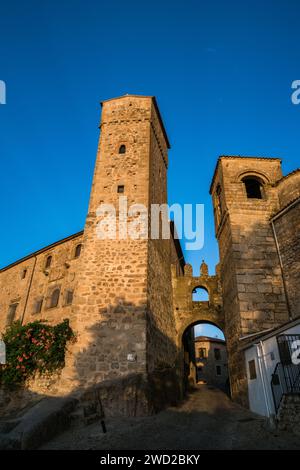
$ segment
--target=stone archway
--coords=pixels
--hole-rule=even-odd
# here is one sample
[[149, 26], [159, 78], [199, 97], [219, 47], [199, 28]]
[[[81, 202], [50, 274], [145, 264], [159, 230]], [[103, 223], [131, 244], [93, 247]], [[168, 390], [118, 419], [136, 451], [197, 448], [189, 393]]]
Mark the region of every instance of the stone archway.
[[[207, 265], [203, 262], [200, 269], [200, 276], [193, 276], [192, 267], [188, 263], [185, 267], [183, 276], [177, 276], [173, 270], [173, 276], [172, 280], [173, 286], [173, 295], [174, 315], [177, 334], [176, 342], [179, 347], [181, 338], [184, 331], [190, 324], [198, 322], [204, 322], [213, 323], [224, 331], [225, 323], [224, 313], [222, 307], [222, 300], [221, 289], [218, 272], [212, 276], [209, 275]], [[193, 301], [192, 294], [193, 290], [198, 287], [203, 288], [208, 292], [209, 297], [209, 301]]]
[[[224, 334], [224, 330], [221, 323], [217, 323], [213, 321], [201, 317], [191, 323], [186, 322], [186, 323], [178, 333], [178, 347], [179, 353], [178, 357], [179, 359], [178, 366], [180, 373], [180, 375], [184, 390], [186, 390], [190, 387], [194, 387], [198, 381], [199, 372], [196, 352], [196, 343], [197, 339], [194, 328], [198, 325], [210, 325], [217, 328]], [[206, 372], [208, 367], [210, 371], [214, 366], [212, 355], [212, 344], [221, 340], [212, 338], [208, 339], [205, 334], [200, 338], [207, 343], [205, 346], [208, 354], [207, 361], [205, 359], [205, 364], [201, 364]], [[228, 379], [228, 370], [226, 365], [226, 379]], [[222, 343], [222, 348], [226, 349], [226, 343]], [[227, 359], [227, 352], [222, 353]], [[224, 375], [224, 370], [221, 375]]]
[[[173, 288], [173, 296], [174, 316], [176, 328], [176, 344], [178, 352], [177, 365], [177, 369], [180, 375], [180, 379], [183, 389], [184, 387], [186, 372], [184, 368], [185, 360], [185, 352], [182, 339], [186, 330], [199, 323], [209, 323], [214, 325], [223, 331], [225, 330], [225, 320], [222, 305], [222, 300], [221, 289], [218, 272], [212, 276], [209, 275], [207, 265], [203, 262], [200, 269], [200, 276], [193, 276], [192, 267], [186, 264], [183, 276], [177, 276], [174, 269], [172, 278]], [[194, 289], [199, 287], [204, 288], [208, 293], [209, 297], [209, 301], [193, 301], [192, 294]]]

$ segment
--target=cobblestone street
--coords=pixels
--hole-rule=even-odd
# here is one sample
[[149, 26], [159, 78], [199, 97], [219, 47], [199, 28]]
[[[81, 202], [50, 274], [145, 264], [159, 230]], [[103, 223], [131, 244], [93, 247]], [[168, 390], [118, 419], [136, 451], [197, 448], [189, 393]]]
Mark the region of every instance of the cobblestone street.
[[113, 450], [120, 449], [173, 450], [180, 449], [184, 450], [195, 449], [199, 450], [210, 449], [300, 449], [299, 438], [288, 433], [269, 430], [264, 419], [235, 404], [221, 391], [206, 385], [198, 385], [197, 389], [178, 407], [171, 407], [154, 416], [142, 418], [111, 418], [106, 420], [107, 433], [103, 434], [101, 426], [99, 422], [86, 426], [73, 427], [42, 447], [42, 449], [78, 449]]

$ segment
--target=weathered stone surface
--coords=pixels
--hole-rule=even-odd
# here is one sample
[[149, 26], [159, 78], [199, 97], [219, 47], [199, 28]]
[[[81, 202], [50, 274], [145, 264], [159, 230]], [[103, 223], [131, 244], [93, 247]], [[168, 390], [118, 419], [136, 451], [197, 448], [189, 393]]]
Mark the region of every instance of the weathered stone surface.
[[278, 415], [278, 426], [280, 430], [287, 430], [299, 436], [300, 436], [300, 394], [295, 394], [293, 395], [284, 395], [280, 407]]
[[[275, 226], [279, 241], [279, 246], [283, 264], [283, 273], [281, 267], [271, 221], [272, 217], [283, 209], [293, 198], [288, 195], [292, 192], [294, 197], [299, 196], [300, 190], [299, 172], [283, 179], [280, 159], [247, 157], [219, 157], [211, 188], [214, 205], [216, 235], [219, 243], [221, 280], [223, 295], [223, 308], [225, 316], [225, 333], [227, 342], [231, 383], [233, 398], [239, 400], [242, 404], [247, 404], [246, 386], [243, 353], [239, 353], [239, 337], [271, 328], [288, 321], [289, 317], [299, 315], [299, 291], [296, 287], [299, 283], [299, 261], [300, 257], [299, 238], [299, 204], [286, 214], [275, 220]], [[251, 177], [260, 182], [262, 198], [248, 198], [243, 180], [246, 177]], [[292, 306], [289, 312], [289, 302]]]

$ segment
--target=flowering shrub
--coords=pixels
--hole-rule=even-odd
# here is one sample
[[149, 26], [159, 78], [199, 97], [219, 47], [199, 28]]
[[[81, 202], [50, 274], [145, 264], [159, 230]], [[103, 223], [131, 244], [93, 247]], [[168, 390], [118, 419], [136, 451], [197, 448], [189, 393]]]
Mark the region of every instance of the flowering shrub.
[[46, 374], [50, 374], [62, 368], [65, 363], [65, 355], [67, 342], [75, 339], [74, 333], [69, 325], [69, 320], [65, 319], [60, 323], [54, 326], [48, 325], [42, 321], [37, 321], [23, 325], [17, 321], [7, 328], [2, 338], [6, 346], [6, 364], [0, 367], [0, 384], [5, 387], [10, 388], [14, 388], [19, 387], [25, 384], [26, 380], [32, 377], [37, 373], [41, 375]]

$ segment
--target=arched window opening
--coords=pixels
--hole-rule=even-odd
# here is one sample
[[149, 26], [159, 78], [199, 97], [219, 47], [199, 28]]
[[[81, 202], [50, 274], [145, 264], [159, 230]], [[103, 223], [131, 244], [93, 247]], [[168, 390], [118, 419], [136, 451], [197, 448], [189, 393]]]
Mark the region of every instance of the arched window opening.
[[119, 148], [119, 154], [125, 154], [126, 152], [126, 147], [123, 143]]
[[74, 257], [77, 258], [80, 256], [82, 247], [82, 244], [78, 244], [75, 249], [75, 252]]
[[57, 306], [59, 301], [60, 293], [60, 289], [58, 288], [52, 292], [50, 299], [50, 308], [58, 307]]
[[202, 301], [209, 301], [209, 295], [207, 289], [204, 288], [200, 286], [196, 287], [195, 287], [192, 292], [192, 300], [197, 302]]
[[242, 180], [245, 186], [245, 187], [247, 198], [254, 199], [262, 199], [263, 197], [263, 191], [261, 182], [256, 178], [252, 177], [247, 177]]
[[50, 254], [46, 259], [45, 265], [45, 269], [51, 268], [50, 267], [52, 263], [52, 257]]

